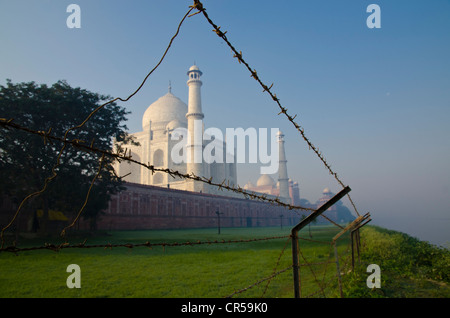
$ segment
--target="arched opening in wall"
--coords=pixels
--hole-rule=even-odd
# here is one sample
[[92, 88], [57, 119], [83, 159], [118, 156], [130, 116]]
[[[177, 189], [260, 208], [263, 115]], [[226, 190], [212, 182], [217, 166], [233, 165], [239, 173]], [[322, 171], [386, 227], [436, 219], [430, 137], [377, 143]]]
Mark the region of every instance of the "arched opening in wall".
[[160, 149], [159, 149], [155, 151], [153, 155], [153, 166], [157, 167], [165, 165], [164, 164], [164, 154], [162, 150]]
[[163, 174], [160, 172], [156, 173], [153, 177], [153, 184], [159, 184], [163, 183]]
[[[123, 177], [123, 181], [134, 183], [141, 183], [141, 166], [135, 163], [132, 163], [128, 161], [123, 161], [120, 163], [119, 172], [119, 177]], [[133, 160], [135, 160], [139, 162], [141, 161], [139, 156], [135, 152], [131, 152], [131, 156]]]

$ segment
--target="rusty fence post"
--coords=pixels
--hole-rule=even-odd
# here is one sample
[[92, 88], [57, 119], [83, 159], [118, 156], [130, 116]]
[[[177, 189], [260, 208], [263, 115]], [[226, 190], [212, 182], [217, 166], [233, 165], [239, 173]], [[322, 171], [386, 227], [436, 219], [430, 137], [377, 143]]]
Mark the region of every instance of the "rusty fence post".
[[339, 289], [340, 293], [340, 297], [343, 298], [342, 282], [340, 272], [339, 261], [338, 257], [337, 246], [336, 241], [333, 242], [334, 248], [335, 259], [336, 265], [337, 273]]
[[[366, 221], [363, 223], [358, 225], [353, 229], [351, 233], [355, 240], [356, 245], [356, 249], [358, 257], [358, 261], [360, 264], [360, 228], [361, 228], [372, 220], [367, 213]], [[352, 254], [352, 269], [353, 267], [353, 258], [354, 256]], [[353, 251], [353, 244], [352, 246], [352, 253]]]
[[351, 249], [352, 265], [352, 272], [354, 269], [354, 242], [355, 244], [354, 239], [355, 235], [354, 231], [351, 231]]
[[293, 228], [292, 227], [291, 233], [293, 265], [294, 293], [294, 298], [300, 298], [301, 293], [300, 288], [299, 261], [299, 255], [298, 232], [307, 225], [314, 220], [320, 215], [337, 202], [344, 196], [352, 190], [347, 186], [332, 198], [304, 219]]
[[[342, 235], [351, 230], [351, 241], [352, 247], [351, 245], [352, 261], [352, 270], [354, 267], [354, 252], [353, 247], [354, 239], [353, 241], [354, 232], [366, 224], [370, 221], [370, 215], [371, 214], [367, 213], [363, 216], [359, 216], [345, 227], [342, 231], [335, 235], [336, 236], [332, 239], [332, 243], [334, 247], [334, 252], [336, 261], [337, 275], [339, 287], [340, 295], [343, 299], [342, 283], [339, 264], [337, 248], [337, 241]], [[361, 222], [366, 221], [365, 224]], [[360, 239], [356, 239], [357, 242]]]

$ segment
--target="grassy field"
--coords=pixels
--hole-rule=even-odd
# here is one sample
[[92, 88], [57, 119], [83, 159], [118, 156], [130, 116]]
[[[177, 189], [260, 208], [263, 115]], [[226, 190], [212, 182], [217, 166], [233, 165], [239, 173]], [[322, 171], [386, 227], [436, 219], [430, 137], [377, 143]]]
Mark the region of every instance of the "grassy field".
[[[75, 298], [81, 297], [130, 298], [142, 297], [161, 298], [222, 298], [253, 285], [253, 287], [232, 296], [250, 298], [268, 297], [293, 298], [292, 259], [290, 238], [284, 238], [249, 242], [167, 247], [103, 248], [63, 249], [58, 252], [47, 250], [20, 252], [16, 255], [8, 252], [0, 252], [0, 298], [26, 297]], [[404, 234], [367, 226], [362, 231], [362, 248], [361, 261], [353, 272], [349, 273], [349, 239], [345, 237], [339, 241], [340, 264], [343, 275], [344, 297], [449, 297], [449, 251], [416, 240]], [[87, 237], [86, 245], [103, 244], [179, 242], [244, 240], [289, 235], [289, 229], [271, 228], [224, 228], [219, 236], [216, 229], [204, 229], [153, 231], [122, 231], [110, 232]], [[323, 297], [339, 297], [333, 251], [329, 245], [305, 240], [300, 240], [301, 254], [300, 263], [329, 262], [311, 267], [301, 266], [301, 276], [302, 296]], [[381, 266], [382, 288], [370, 290], [366, 285], [366, 265], [375, 263]], [[311, 226], [312, 240], [329, 242], [338, 231], [337, 227], [323, 226]], [[78, 264], [81, 269], [81, 288], [69, 289], [65, 282], [70, 274], [65, 271], [69, 264]], [[34, 239], [20, 240], [18, 247], [39, 246], [46, 242], [58, 243], [57, 238], [44, 240]], [[270, 280], [254, 285], [257, 282], [284, 268], [290, 268]], [[85, 235], [68, 239], [71, 244], [83, 243]], [[307, 229], [299, 233], [301, 237], [309, 239], [309, 233]], [[322, 293], [317, 281], [328, 282]]]
[[[85, 249], [64, 249], [58, 252], [45, 250], [21, 252], [16, 255], [9, 253], [0, 253], [0, 297], [151, 297], [162, 298], [195, 297], [226, 297], [273, 274], [274, 270], [282, 270], [292, 265], [291, 245], [288, 237], [285, 238], [250, 242], [170, 247], [137, 247], [132, 249], [121, 247], [110, 249], [99, 248]], [[219, 236], [216, 229], [203, 229], [160, 231], [118, 231], [88, 239], [85, 245], [111, 243], [111, 244], [157, 242], [185, 242], [225, 240], [241, 240], [289, 235], [289, 229], [271, 228], [224, 228]], [[292, 268], [272, 278], [266, 292], [267, 281], [234, 296], [236, 297], [293, 297]], [[302, 254], [310, 262], [325, 261], [332, 255], [328, 245], [301, 240]], [[69, 264], [78, 264], [81, 269], [81, 288], [69, 289], [66, 285], [66, 279], [70, 274], [65, 271]], [[327, 241], [337, 232], [336, 228], [312, 226], [313, 239]], [[309, 294], [318, 288], [309, 270], [302, 268], [302, 291]], [[21, 242], [20, 247], [41, 245], [45, 242], [36, 239]], [[333, 279], [335, 268], [333, 264], [328, 266], [326, 277]], [[75, 244], [84, 240], [74, 238], [70, 243]], [[301, 236], [309, 238], [309, 234], [306, 230]], [[323, 274], [325, 269], [322, 264], [322, 269], [316, 266]]]

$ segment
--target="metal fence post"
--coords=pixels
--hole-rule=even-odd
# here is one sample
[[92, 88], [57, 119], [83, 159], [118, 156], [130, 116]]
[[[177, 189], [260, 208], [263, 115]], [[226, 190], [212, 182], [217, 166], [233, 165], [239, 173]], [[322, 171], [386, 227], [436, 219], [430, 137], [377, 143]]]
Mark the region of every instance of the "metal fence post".
[[300, 298], [300, 285], [299, 266], [298, 247], [299, 249], [298, 240], [298, 232], [304, 227], [314, 220], [320, 215], [337, 202], [344, 196], [352, 190], [347, 186], [332, 198], [321, 206], [315, 211], [309, 215], [294, 227], [291, 231], [292, 247], [293, 267], [294, 289], [294, 294], [295, 298]]
[[296, 298], [301, 298], [300, 281], [299, 264], [298, 247], [299, 249], [298, 240], [298, 233], [293, 231], [292, 232], [291, 236], [292, 240], [292, 247], [293, 263], [294, 293], [294, 297]]
[[339, 288], [340, 293], [340, 297], [342, 298], [344, 297], [343, 295], [342, 284], [340, 272], [339, 262], [338, 258], [337, 245], [335, 240], [333, 243], [334, 247], [334, 251], [336, 264], [337, 273]]
[[[343, 298], [342, 284], [339, 265], [338, 257], [337, 246], [336, 242], [342, 235], [350, 230], [351, 232], [351, 241], [352, 247], [351, 245], [352, 261], [352, 270], [354, 266], [354, 251], [353, 247], [354, 239], [353, 241], [354, 232], [364, 225], [370, 221], [370, 214], [368, 213], [363, 216], [359, 216], [345, 227], [342, 231], [335, 235], [336, 236], [332, 239], [332, 243], [334, 246], [334, 252], [336, 261], [337, 273], [338, 280], [340, 293], [341, 298]], [[361, 224], [363, 221], [367, 221], [365, 223]]]
[[352, 266], [352, 271], [354, 271], [355, 256], [354, 251], [354, 238], [355, 234], [354, 231], [351, 231], [351, 250]]
[[365, 222], [356, 226], [352, 231], [352, 235], [354, 235], [356, 246], [357, 253], [358, 257], [358, 261], [360, 264], [360, 228], [361, 228], [365, 225], [371, 221], [370, 215], [368, 213], [365, 218]]

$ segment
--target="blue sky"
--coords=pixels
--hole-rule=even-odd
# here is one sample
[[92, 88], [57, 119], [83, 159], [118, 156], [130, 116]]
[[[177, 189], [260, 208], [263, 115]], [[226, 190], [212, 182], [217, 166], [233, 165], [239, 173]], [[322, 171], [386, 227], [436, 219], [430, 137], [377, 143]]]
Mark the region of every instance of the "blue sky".
[[[400, 230], [427, 240], [440, 243], [450, 241], [450, 124], [450, 1], [439, 0], [431, 1], [270, 1], [204, 0], [204, 5], [213, 21], [227, 31], [227, 37], [268, 86], [274, 82], [273, 91], [291, 114], [297, 114], [296, 120], [345, 183], [352, 188], [351, 195], [361, 213], [372, 212], [373, 223]], [[9, 77], [13, 82], [32, 81], [51, 84], [63, 78], [71, 85], [116, 97], [126, 97], [134, 91], [148, 72], [159, 60], [191, 1], [171, 0], [164, 1], [0, 0], [0, 83], [4, 84]], [[285, 117], [278, 115], [278, 107], [251, 77], [247, 70], [234, 59], [229, 48], [214, 32], [201, 14], [187, 19], [164, 62], [149, 79], [141, 91], [123, 106], [132, 112], [127, 123], [131, 132], [141, 131], [141, 118], [146, 108], [166, 92], [170, 79], [173, 94], [187, 102], [186, 70], [195, 62], [203, 72], [202, 101], [206, 127], [279, 128], [285, 133], [289, 176], [300, 184], [301, 196], [312, 202], [316, 202], [325, 186], [338, 193], [340, 187]], [[66, 27], [67, 7], [72, 2], [81, 7], [81, 29], [70, 29]], [[368, 29], [366, 8], [373, 2], [381, 7], [381, 29]], [[245, 166], [238, 171], [242, 185], [248, 181], [257, 182], [259, 166]]]

